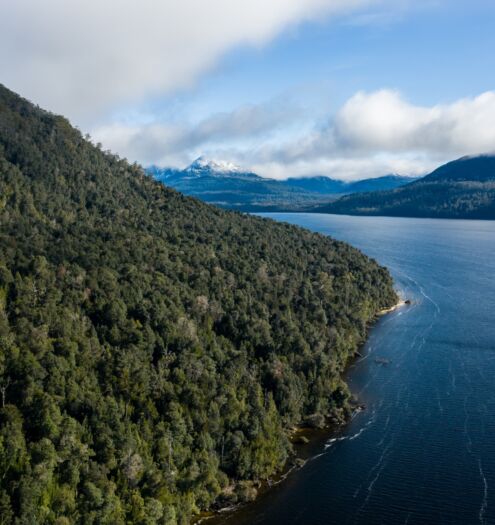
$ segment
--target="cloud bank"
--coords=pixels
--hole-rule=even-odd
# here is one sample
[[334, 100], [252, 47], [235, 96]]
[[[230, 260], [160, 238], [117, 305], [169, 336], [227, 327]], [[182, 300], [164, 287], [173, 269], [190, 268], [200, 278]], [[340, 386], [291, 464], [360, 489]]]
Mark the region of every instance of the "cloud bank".
[[408, 102], [396, 91], [383, 90], [372, 93], [358, 93], [349, 100], [337, 115], [333, 132], [337, 143], [340, 147], [367, 152], [379, 150], [394, 152], [403, 152], [414, 151], [451, 154], [462, 153], [476, 153], [495, 150], [495, 92], [486, 92], [474, 98], [466, 98], [447, 105], [438, 105], [431, 107], [416, 106]]
[[161, 95], [189, 86], [203, 73], [213, 67], [224, 53], [240, 45], [261, 46], [292, 24], [342, 13], [375, 2], [371, 0], [99, 0], [6, 0], [0, 3], [0, 67], [3, 83], [41, 105], [80, 121], [109, 110], [121, 104], [138, 102], [149, 96]]
[[[287, 29], [301, 22], [354, 12], [354, 19], [362, 7], [398, 5], [386, 0], [150, 0], [7, 0], [0, 3], [0, 65], [3, 83], [41, 105], [68, 116], [86, 129], [92, 129], [92, 135], [105, 146], [134, 161], [151, 164], [183, 166], [201, 154], [236, 162], [263, 175], [281, 178], [299, 175], [324, 174], [347, 179], [377, 176], [389, 172], [408, 174], [424, 173], [444, 161], [457, 156], [495, 151], [495, 91], [445, 104], [430, 106], [415, 105], [394, 90], [355, 93], [334, 115], [305, 115], [301, 108], [269, 101], [265, 104], [243, 106], [228, 112], [213, 114], [198, 122], [164, 120], [157, 116], [120, 120], [108, 117], [116, 110], [138, 106], [143, 102], [161, 98], [194, 85], [200, 76], [215, 67], [226, 53], [240, 46], [262, 46]], [[364, 11], [365, 18], [378, 13]], [[387, 8], [381, 15], [394, 14]]]
[[381, 90], [372, 93], [360, 92], [351, 97], [332, 117], [326, 116], [326, 126], [309, 128], [301, 119], [304, 113], [295, 108], [271, 104], [244, 107], [230, 113], [222, 113], [190, 126], [173, 127], [162, 124], [135, 126], [117, 125], [96, 129], [94, 135], [107, 146], [145, 164], [175, 165], [182, 166], [200, 154], [206, 154], [238, 163], [263, 175], [277, 178], [321, 174], [346, 179], [354, 179], [377, 176], [392, 172], [407, 175], [424, 174], [441, 163], [463, 155], [495, 152], [495, 92], [487, 92], [475, 97], [462, 99], [449, 104], [428, 107], [414, 105], [403, 98], [396, 90]]

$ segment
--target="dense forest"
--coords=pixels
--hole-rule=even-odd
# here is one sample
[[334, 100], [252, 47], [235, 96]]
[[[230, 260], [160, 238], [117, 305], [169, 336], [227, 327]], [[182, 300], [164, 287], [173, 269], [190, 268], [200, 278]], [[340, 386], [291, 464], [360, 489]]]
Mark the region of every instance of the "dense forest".
[[442, 166], [424, 178], [394, 190], [375, 192], [346, 196], [333, 203], [317, 207], [311, 211], [326, 213], [335, 213], [357, 215], [372, 215], [437, 218], [476, 219], [495, 219], [495, 156], [487, 156], [465, 157]]
[[344, 421], [349, 412], [349, 393], [340, 376], [344, 366], [365, 337], [367, 326], [379, 310], [396, 301], [389, 272], [350, 246], [290, 225], [217, 209], [171, 190], [147, 176], [139, 166], [130, 164], [94, 145], [63, 118], [40, 109], [0, 85], [0, 524], [186, 524], [197, 511], [226, 502], [252, 499], [256, 483], [280, 470], [292, 453], [288, 430], [297, 423], [323, 425], [328, 418]]

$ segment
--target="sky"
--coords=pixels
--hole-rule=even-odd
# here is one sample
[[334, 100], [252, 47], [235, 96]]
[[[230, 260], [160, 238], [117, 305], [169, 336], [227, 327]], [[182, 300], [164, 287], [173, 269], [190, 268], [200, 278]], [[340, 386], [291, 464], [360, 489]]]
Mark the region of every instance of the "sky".
[[349, 181], [388, 174], [421, 175], [456, 157], [495, 152], [495, 2], [489, 0], [123, 0], [3, 0], [0, 5], [0, 82], [46, 109], [63, 114], [105, 148], [140, 164], [183, 168], [199, 156], [232, 162], [267, 177], [282, 179], [297, 176], [325, 175]]

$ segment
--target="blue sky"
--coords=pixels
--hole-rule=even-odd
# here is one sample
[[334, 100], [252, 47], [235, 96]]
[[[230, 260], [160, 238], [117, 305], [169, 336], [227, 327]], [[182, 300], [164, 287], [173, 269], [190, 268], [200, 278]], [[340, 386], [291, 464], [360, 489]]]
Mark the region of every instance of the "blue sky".
[[[157, 0], [142, 0], [140, 12], [131, 0], [74, 1], [46, 0], [43, 10], [38, 10], [35, 0], [12, 1], [9, 11], [0, 17], [0, 61], [6, 84], [44, 106], [65, 114], [109, 148], [143, 164], [184, 166], [200, 155], [232, 161], [267, 176], [283, 178], [292, 176], [322, 174], [350, 180], [396, 172], [406, 175], [424, 173], [443, 162], [462, 155], [495, 151], [495, 2], [486, 0], [272, 0], [272, 5], [259, 0], [241, 1], [233, 7], [225, 0], [213, 0], [206, 5], [199, 0], [168, 0], [166, 8]], [[52, 10], [64, 18], [65, 30], [39, 22]], [[27, 43], [18, 41], [19, 24], [33, 32]], [[44, 68], [53, 73], [52, 85], [38, 74]]]
[[258, 103], [281, 96], [296, 97], [308, 105], [321, 104], [335, 110], [351, 95], [360, 90], [373, 91], [386, 87], [398, 89], [416, 104], [429, 105], [452, 102], [459, 98], [476, 95], [494, 88], [495, 74], [495, 46], [495, 2], [446, 0], [392, 9], [386, 8], [346, 16], [341, 19], [307, 23], [284, 32], [270, 44], [260, 49], [242, 47], [227, 53], [217, 68], [210, 74], [205, 76], [191, 93], [183, 96], [183, 104], [203, 117], [208, 111], [232, 109], [241, 104]]

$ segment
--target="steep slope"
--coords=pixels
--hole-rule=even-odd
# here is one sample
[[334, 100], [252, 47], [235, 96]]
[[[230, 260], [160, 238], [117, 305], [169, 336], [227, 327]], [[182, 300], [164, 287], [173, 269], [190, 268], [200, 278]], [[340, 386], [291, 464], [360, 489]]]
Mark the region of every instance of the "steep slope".
[[239, 500], [252, 498], [254, 482], [280, 470], [292, 452], [286, 428], [305, 419], [317, 424], [330, 417], [342, 420], [349, 414], [348, 391], [340, 375], [349, 357], [354, 354], [376, 312], [396, 301], [388, 272], [350, 246], [296, 227], [216, 209], [164, 187], [135, 167], [94, 147], [64, 119], [35, 107], [0, 85], [0, 521], [4, 524], [184, 524], [198, 511], [221, 499]]
[[495, 219], [495, 156], [465, 157], [442, 166], [424, 178], [392, 191], [368, 193], [346, 196], [333, 203], [315, 208], [315, 212], [360, 215], [373, 215], [417, 217], [478, 219]]
[[438, 168], [428, 176], [428, 182], [439, 181], [451, 181], [460, 182], [464, 181], [471, 182], [491, 182], [495, 181], [495, 156], [491, 155], [483, 155], [475, 157], [467, 156], [462, 158], [448, 163]]
[[414, 179], [392, 175], [349, 183], [323, 176], [275, 180], [261, 177], [253, 173], [244, 171], [231, 163], [221, 163], [200, 157], [184, 170], [178, 170], [153, 166], [147, 168], [147, 172], [161, 182], [187, 195], [195, 196], [206, 202], [229, 209], [236, 209], [242, 211], [266, 211], [297, 210], [335, 200], [339, 195], [351, 193], [395, 188], [410, 182]]

